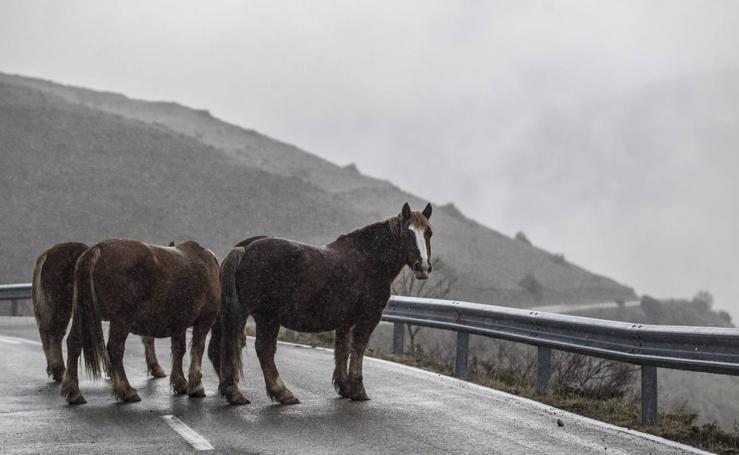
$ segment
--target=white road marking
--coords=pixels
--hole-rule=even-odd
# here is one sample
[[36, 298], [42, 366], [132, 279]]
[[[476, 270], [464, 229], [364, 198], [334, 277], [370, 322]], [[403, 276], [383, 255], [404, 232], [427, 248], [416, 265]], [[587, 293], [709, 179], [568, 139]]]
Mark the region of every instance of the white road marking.
[[21, 338], [9, 336], [4, 336], [0, 335], [0, 342], [16, 345], [24, 344], [28, 344], [36, 346], [42, 346], [42, 343], [38, 341]]
[[214, 447], [204, 438], [175, 416], [171, 415], [161, 416], [169, 426], [191, 445], [191, 446], [197, 450], [214, 450]]

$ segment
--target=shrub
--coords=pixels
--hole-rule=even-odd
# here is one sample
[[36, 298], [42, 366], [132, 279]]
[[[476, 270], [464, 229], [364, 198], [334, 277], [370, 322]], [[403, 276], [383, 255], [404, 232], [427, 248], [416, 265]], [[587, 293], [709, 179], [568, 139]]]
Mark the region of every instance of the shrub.
[[520, 286], [526, 290], [531, 294], [538, 300], [542, 297], [543, 291], [544, 289], [542, 285], [537, 279], [532, 272], [528, 272], [518, 283]]
[[527, 237], [525, 233], [521, 231], [520, 231], [515, 234], [514, 239], [528, 245], [532, 245], [532, 243]]

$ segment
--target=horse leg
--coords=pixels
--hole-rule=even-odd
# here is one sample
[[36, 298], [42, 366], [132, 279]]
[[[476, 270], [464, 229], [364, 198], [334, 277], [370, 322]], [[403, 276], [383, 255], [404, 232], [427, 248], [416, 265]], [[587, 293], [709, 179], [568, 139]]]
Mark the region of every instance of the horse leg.
[[205, 397], [205, 391], [202, 382], [202, 360], [205, 348], [205, 342], [208, 330], [212, 322], [212, 318], [199, 318], [195, 323], [193, 327], [193, 335], [191, 345], [191, 360], [188, 379], [188, 395], [192, 398], [198, 398]]
[[86, 401], [80, 392], [79, 388], [78, 371], [78, 363], [81, 352], [81, 344], [79, 339], [77, 323], [73, 321], [72, 327], [67, 338], [67, 367], [64, 373], [61, 389], [62, 394], [68, 403], [73, 405], [86, 403]]
[[220, 382], [221, 374], [221, 325], [220, 314], [211, 328], [210, 339], [207, 350], [209, 358], [213, 367], [217, 374]]
[[373, 327], [356, 325], [352, 330], [352, 337], [353, 339], [351, 351], [351, 357], [349, 369], [349, 377], [348, 381], [350, 385], [350, 391], [349, 396], [352, 400], [359, 401], [364, 401], [369, 400], [363, 385], [362, 368], [364, 353], [370, 337]]
[[51, 346], [49, 338], [49, 334], [48, 330], [40, 330], [39, 331], [43, 349], [46, 360], [47, 366], [47, 375], [52, 377], [52, 363]]
[[341, 397], [346, 398], [350, 396], [350, 385], [348, 382], [348, 376], [347, 367], [349, 355], [351, 347], [351, 331], [349, 327], [336, 328], [335, 343], [335, 369], [333, 375], [333, 383], [334, 387]]
[[154, 378], [161, 378], [166, 377], [166, 373], [160, 365], [156, 356], [155, 345], [155, 338], [142, 336], [141, 339], [145, 349], [145, 355], [147, 368], [147, 372]]
[[47, 357], [49, 368], [49, 373], [53, 378], [55, 382], [61, 382], [63, 378], [65, 370], [63, 354], [62, 353], [62, 344], [66, 330], [67, 323], [54, 327], [49, 330], [46, 335], [48, 340], [48, 350]]
[[183, 372], [182, 365], [182, 360], [186, 351], [186, 331], [181, 332], [183, 333], [171, 337], [171, 348], [172, 362], [170, 380], [171, 388], [175, 395], [179, 395], [187, 393], [187, 389], [188, 385]]
[[[211, 352], [220, 352], [220, 358], [218, 362], [220, 371], [219, 378], [219, 394], [227, 399], [229, 404], [236, 405], [243, 405], [251, 403], [239, 390], [238, 385], [242, 362], [241, 357], [243, 345], [246, 316], [242, 316], [244, 312], [244, 308], [231, 308], [231, 317], [223, 317], [227, 313], [229, 301], [225, 300], [222, 304], [221, 314], [214, 325], [214, 329], [220, 336], [220, 341], [218, 349]], [[215, 325], [220, 325], [216, 329]], [[211, 340], [211, 345], [215, 342]]]
[[256, 338], [255, 345], [256, 351], [264, 377], [268, 396], [273, 400], [277, 400], [284, 405], [297, 404], [300, 402], [285, 385], [280, 376], [274, 361], [274, 357], [276, 350], [277, 339], [280, 327], [278, 323], [274, 321], [255, 317], [256, 325]]
[[124, 323], [110, 321], [108, 341], [106, 346], [110, 362], [110, 372], [114, 397], [125, 402], [136, 402], [141, 401], [136, 389], [132, 388], [128, 382], [123, 363], [123, 358], [125, 350], [125, 343], [129, 333], [127, 325]]

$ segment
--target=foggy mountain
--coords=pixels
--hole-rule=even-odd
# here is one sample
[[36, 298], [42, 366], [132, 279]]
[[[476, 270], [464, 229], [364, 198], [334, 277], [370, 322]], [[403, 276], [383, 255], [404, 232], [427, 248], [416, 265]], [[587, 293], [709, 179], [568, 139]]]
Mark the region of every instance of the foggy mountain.
[[[296, 147], [212, 117], [207, 111], [191, 109], [172, 102], [149, 102], [130, 99], [122, 95], [60, 85], [36, 79], [0, 74], [0, 181], [3, 186], [1, 248], [0, 280], [4, 282], [29, 281], [34, 257], [55, 242], [75, 240], [91, 243], [111, 237], [135, 238], [154, 243], [195, 239], [222, 256], [234, 244], [251, 235], [266, 234], [323, 244], [348, 231], [397, 214], [405, 201], [420, 210], [427, 200], [404, 192], [392, 183], [365, 176], [352, 166], [340, 167]], [[450, 205], [435, 205], [432, 221], [435, 227], [433, 255], [441, 256], [459, 278], [453, 290], [454, 298], [494, 304], [528, 306], [540, 303], [574, 303], [636, 298], [633, 290], [612, 280], [587, 271], [551, 253], [482, 226]]]

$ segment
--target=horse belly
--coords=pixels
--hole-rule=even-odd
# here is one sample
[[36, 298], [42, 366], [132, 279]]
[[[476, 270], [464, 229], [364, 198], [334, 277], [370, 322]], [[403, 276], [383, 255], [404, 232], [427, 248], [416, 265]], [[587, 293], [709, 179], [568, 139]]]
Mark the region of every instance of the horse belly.
[[346, 325], [350, 319], [350, 306], [326, 302], [325, 299], [320, 298], [312, 301], [304, 301], [296, 300], [287, 304], [288, 311], [283, 312], [280, 319], [281, 325], [292, 330], [307, 332], [319, 332], [333, 330], [340, 326]]
[[339, 324], [339, 318], [312, 318], [310, 319], [298, 316], [296, 317], [291, 315], [282, 319], [281, 321], [281, 325], [289, 329], [301, 332], [322, 332], [336, 329]]
[[186, 330], [192, 323], [190, 315], [190, 308], [184, 308], [174, 302], [168, 302], [169, 304], [154, 305], [148, 302], [144, 302], [141, 306], [135, 317], [132, 319], [129, 331], [136, 335], [163, 338], [171, 337], [179, 334]]

